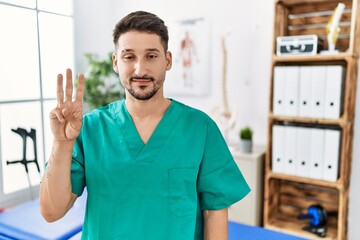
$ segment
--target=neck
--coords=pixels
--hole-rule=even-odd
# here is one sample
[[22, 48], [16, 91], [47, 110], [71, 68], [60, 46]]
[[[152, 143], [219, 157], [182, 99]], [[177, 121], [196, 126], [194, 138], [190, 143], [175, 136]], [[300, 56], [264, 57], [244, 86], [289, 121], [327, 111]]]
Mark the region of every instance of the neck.
[[158, 97], [157, 94], [152, 98], [148, 100], [138, 100], [131, 96], [127, 96], [125, 102], [127, 109], [132, 117], [135, 118], [140, 118], [138, 119], [160, 116], [162, 116], [165, 112], [169, 106], [171, 102], [168, 98], [167, 100], [163, 95], [159, 96]]

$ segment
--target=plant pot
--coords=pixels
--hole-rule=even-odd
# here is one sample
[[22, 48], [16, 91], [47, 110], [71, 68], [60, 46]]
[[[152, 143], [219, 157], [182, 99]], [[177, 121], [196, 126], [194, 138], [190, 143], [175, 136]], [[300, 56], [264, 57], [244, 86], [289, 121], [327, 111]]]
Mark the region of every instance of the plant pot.
[[240, 148], [241, 152], [246, 153], [251, 153], [252, 151], [252, 140], [242, 139], [240, 139]]

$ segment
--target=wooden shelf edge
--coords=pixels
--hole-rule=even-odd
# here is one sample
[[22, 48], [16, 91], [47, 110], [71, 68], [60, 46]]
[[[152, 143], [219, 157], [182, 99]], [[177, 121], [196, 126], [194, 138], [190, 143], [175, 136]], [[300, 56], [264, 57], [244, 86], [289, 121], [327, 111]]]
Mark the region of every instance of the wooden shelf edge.
[[269, 119], [272, 120], [282, 121], [295, 122], [302, 123], [321, 124], [328, 124], [333, 125], [346, 126], [348, 123], [348, 121], [343, 118], [335, 119], [328, 119], [312, 118], [298, 117], [294, 117], [280, 116], [269, 113]]
[[344, 184], [339, 181], [335, 182], [323, 181], [325, 180], [307, 178], [296, 176], [289, 175], [271, 172], [272, 171], [268, 171], [266, 174], [266, 176], [267, 180], [272, 179], [270, 178], [284, 180], [288, 181], [297, 182], [308, 184], [316, 185], [318, 186], [337, 189], [337, 190], [342, 191], [344, 187]]
[[275, 0], [275, 4], [277, 4], [281, 3], [287, 6], [294, 6], [300, 4], [304, 4], [302, 3], [306, 2], [313, 4], [315, 3], [332, 2], [338, 2], [335, 0], [306, 0], [308, 1], [300, 0]]
[[298, 223], [292, 223], [288, 221], [280, 220], [275, 220], [277, 221], [272, 220], [272, 223], [268, 223], [264, 225], [264, 229], [265, 228], [276, 231], [281, 232], [292, 235], [305, 238], [307, 239], [318, 240], [335, 240], [337, 239], [336, 234], [334, 231], [329, 234], [325, 237], [318, 237], [314, 234], [306, 232], [305, 230], [299, 229], [299, 227], [300, 227]]
[[336, 61], [347, 61], [352, 58], [357, 58], [359, 57], [354, 54], [348, 53], [341, 53], [337, 55], [319, 55], [321, 54], [313, 55], [301, 55], [295, 56], [297, 55], [285, 56], [278, 56], [274, 54], [273, 53], [272, 59], [274, 63], [280, 63], [285, 62], [283, 63], [290, 62], [306, 62], [311, 61], [316, 62], [320, 62], [325, 61], [323, 62]]

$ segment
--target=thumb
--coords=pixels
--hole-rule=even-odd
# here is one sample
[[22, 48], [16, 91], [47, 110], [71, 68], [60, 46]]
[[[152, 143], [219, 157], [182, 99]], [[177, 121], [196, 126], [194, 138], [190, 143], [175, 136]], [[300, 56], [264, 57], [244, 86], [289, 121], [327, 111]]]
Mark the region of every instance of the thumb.
[[62, 113], [64, 117], [67, 117], [69, 113], [68, 109], [67, 108], [63, 108], [65, 109], [62, 109]]

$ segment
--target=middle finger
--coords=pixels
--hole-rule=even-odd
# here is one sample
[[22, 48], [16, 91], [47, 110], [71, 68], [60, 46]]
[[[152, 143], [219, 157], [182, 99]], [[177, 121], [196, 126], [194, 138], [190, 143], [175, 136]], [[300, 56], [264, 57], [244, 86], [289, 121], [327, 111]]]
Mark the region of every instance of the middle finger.
[[71, 69], [67, 69], [66, 72], [66, 87], [65, 92], [66, 96], [65, 100], [68, 101], [72, 101], [73, 88], [72, 77], [72, 73]]

